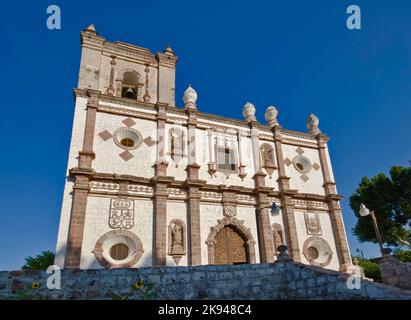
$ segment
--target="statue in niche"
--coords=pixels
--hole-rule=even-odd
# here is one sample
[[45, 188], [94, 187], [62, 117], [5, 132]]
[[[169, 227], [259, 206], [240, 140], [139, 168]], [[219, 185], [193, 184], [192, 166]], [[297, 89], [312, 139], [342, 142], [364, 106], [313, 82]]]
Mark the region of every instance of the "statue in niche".
[[177, 165], [183, 157], [184, 155], [184, 132], [180, 129], [176, 128], [172, 128], [169, 132], [170, 151], [169, 154], [176, 164]]
[[169, 232], [168, 233], [168, 255], [172, 256], [176, 264], [178, 265], [180, 261], [182, 256], [185, 255], [185, 226], [183, 221], [179, 219], [175, 219], [170, 222], [168, 228]]
[[276, 167], [275, 168], [274, 159], [275, 155], [274, 154], [274, 150], [272, 146], [266, 143], [261, 146], [261, 153], [262, 167], [264, 167], [271, 178], [272, 174]]
[[283, 230], [281, 225], [279, 224], [273, 224], [272, 228], [274, 245], [275, 250], [275, 254], [276, 256], [279, 254], [278, 247], [283, 244], [284, 244], [283, 234]]
[[183, 233], [183, 227], [181, 227], [176, 224], [175, 224], [171, 226], [172, 230], [171, 232], [172, 236], [172, 248], [171, 250], [172, 254], [182, 254], [184, 253], [183, 244], [183, 236], [182, 231]]

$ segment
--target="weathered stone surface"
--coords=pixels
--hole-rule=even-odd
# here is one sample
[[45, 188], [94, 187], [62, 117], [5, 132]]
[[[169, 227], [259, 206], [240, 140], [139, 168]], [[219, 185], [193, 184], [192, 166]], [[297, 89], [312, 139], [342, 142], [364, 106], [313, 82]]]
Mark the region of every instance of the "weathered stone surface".
[[[315, 299], [323, 299], [327, 300], [338, 299], [404, 299], [411, 300], [411, 291], [361, 279], [361, 289], [349, 289], [347, 285], [348, 275], [315, 267], [289, 262], [283, 263], [229, 266], [171, 267], [132, 269], [96, 270], [72, 270], [66, 269], [61, 271], [61, 289], [49, 290], [46, 285], [48, 274], [39, 271], [0, 272], [0, 299], [144, 299]], [[32, 288], [33, 283], [39, 283], [39, 288]]]

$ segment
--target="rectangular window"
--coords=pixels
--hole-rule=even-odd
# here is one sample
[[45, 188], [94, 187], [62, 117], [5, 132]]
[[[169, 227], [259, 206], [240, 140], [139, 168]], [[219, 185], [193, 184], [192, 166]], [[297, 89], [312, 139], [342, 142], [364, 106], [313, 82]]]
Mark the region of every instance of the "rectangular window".
[[235, 151], [236, 150], [225, 147], [217, 147], [217, 163], [218, 169], [224, 171], [224, 170], [235, 171], [237, 170], [237, 166], [236, 155]]

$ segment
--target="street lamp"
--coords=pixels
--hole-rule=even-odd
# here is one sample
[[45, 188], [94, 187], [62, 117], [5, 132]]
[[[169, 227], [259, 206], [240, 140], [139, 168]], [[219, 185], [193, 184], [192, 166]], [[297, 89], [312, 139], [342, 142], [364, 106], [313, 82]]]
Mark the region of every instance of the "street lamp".
[[378, 241], [381, 253], [383, 254], [383, 248], [382, 239], [379, 231], [377, 222], [375, 214], [373, 210], [369, 210], [363, 203], [361, 203], [359, 212], [362, 217], [366, 216], [371, 215], [372, 220], [374, 229], [376, 234], [377, 240]]
[[270, 213], [274, 216], [276, 216], [280, 214], [280, 210], [278, 206], [277, 206], [275, 202], [273, 202], [271, 208]]

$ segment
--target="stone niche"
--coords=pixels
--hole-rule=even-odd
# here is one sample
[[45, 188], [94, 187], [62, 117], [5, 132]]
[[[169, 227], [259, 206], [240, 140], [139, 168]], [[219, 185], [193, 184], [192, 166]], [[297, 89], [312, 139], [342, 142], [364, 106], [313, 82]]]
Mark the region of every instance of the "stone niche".
[[177, 266], [182, 258], [182, 256], [186, 254], [186, 227], [183, 221], [179, 219], [173, 219], [168, 226], [168, 255], [172, 256], [172, 257], [175, 262]]

